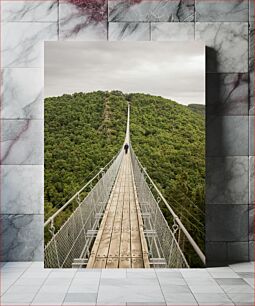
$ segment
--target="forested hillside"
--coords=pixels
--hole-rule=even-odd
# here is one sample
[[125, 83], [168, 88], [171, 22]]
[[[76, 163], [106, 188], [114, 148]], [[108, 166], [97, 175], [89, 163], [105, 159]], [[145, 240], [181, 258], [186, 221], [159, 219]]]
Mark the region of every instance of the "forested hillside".
[[44, 139], [45, 157], [45, 220], [60, 207], [94, 175], [119, 151], [124, 139], [126, 124], [126, 118], [127, 108], [125, 98], [99, 91], [92, 93], [76, 93], [72, 95], [64, 95], [60, 97], [54, 97], [45, 99], [45, 135]]
[[[181, 105], [173, 101], [160, 97], [143, 94], [124, 94], [118, 91], [106, 92], [99, 91], [91, 93], [80, 93], [45, 99], [45, 215], [46, 219], [86, 182], [93, 171], [93, 175], [115, 155], [123, 144], [126, 124], [127, 106], [127, 101], [131, 102], [131, 141], [134, 150], [149, 174], [155, 182], [200, 246], [204, 248], [204, 201], [205, 167], [205, 119], [202, 112], [196, 112], [189, 107]], [[167, 217], [167, 211], [163, 209], [164, 213]]]

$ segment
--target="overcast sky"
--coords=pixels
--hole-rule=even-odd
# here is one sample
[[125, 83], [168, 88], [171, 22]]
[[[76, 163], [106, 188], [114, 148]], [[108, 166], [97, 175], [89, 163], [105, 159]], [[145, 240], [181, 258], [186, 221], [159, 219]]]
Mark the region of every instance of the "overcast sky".
[[132, 92], [147, 93], [162, 96], [176, 101], [183, 104], [197, 103], [201, 104], [205, 104], [205, 46], [201, 43], [140, 42], [45, 42], [45, 97], [54, 96], [59, 96], [66, 93], [83, 92], [89, 92], [99, 90], [120, 90], [126, 93]]

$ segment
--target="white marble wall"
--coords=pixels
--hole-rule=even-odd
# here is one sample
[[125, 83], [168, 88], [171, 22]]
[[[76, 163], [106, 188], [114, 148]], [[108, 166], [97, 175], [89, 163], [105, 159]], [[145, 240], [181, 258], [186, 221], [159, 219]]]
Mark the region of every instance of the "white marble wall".
[[254, 115], [253, 84], [254, 54], [253, 50], [254, 28], [253, 0], [210, 1], [198, 0], [93, 0], [93, 5], [88, 6], [88, 0], [72, 1], [8, 1], [2, 0], [2, 44], [1, 57], [2, 68], [1, 99], [2, 104], [1, 119], [1, 169], [2, 179], [1, 212], [3, 239], [3, 253], [2, 260], [38, 260], [43, 258], [43, 42], [59, 40], [103, 40], [186, 41], [203, 40], [207, 46], [207, 127], [208, 131], [207, 156], [207, 197], [206, 244], [208, 263], [211, 265], [252, 259], [253, 241], [253, 182], [254, 164], [253, 129]]
[[2, 1], [2, 17], [1, 29], [2, 33], [1, 50], [1, 73], [2, 77], [1, 92], [1, 183], [1, 225], [3, 249], [2, 260], [16, 261], [21, 260], [38, 260], [43, 258], [43, 107], [44, 41], [51, 41], [58, 40], [58, 1]]

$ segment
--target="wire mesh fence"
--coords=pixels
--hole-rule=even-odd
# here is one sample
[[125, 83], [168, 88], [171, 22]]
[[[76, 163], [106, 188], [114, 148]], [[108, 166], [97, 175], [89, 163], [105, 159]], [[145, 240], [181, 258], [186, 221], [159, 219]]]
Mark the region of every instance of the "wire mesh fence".
[[[44, 252], [44, 265], [48, 268], [70, 268], [75, 258], [80, 258], [81, 254], [89, 255], [89, 251], [93, 242], [93, 238], [90, 231], [99, 227], [100, 220], [107, 203], [123, 157], [123, 152], [121, 151], [118, 155], [78, 192], [59, 210], [45, 222], [45, 230], [49, 230], [51, 234], [51, 240], [46, 244]], [[65, 212], [65, 208], [76, 207], [65, 223], [61, 227], [55, 234], [55, 227], [54, 223], [60, 214]], [[82, 195], [86, 189], [90, 189], [90, 190], [82, 200]]]
[[[117, 176], [123, 156], [124, 151], [123, 150], [89, 182], [77, 193], [58, 211], [45, 222], [45, 228], [50, 231], [52, 237], [45, 247], [45, 267], [51, 268], [55, 267], [64, 268], [72, 267], [75, 260], [84, 260], [89, 258], [91, 249], [113, 186]], [[203, 254], [183, 225], [178, 217], [173, 211], [144, 169], [132, 149], [130, 149], [134, 178], [143, 221], [145, 235], [149, 254], [150, 266], [156, 268], [176, 268], [189, 267], [184, 251], [188, 243], [192, 247], [202, 262], [206, 261]], [[55, 234], [54, 222], [58, 217], [68, 207], [76, 207], [71, 215]], [[170, 221], [166, 219], [162, 211], [162, 204], [168, 208], [171, 216]], [[86, 188], [90, 188], [83, 200], [81, 195], [86, 191]], [[76, 206], [72, 203], [75, 202]]]
[[[205, 261], [205, 257], [178, 217], [171, 208], [153, 182], [139, 161], [132, 148], [130, 149], [133, 167], [135, 182], [137, 188], [138, 198], [141, 208], [148, 247], [151, 262], [151, 266], [158, 268], [176, 268], [189, 267], [189, 265], [184, 254], [187, 244], [191, 245], [193, 250], [204, 265]], [[167, 221], [162, 212], [161, 205], [166, 206], [170, 213], [170, 220]]]

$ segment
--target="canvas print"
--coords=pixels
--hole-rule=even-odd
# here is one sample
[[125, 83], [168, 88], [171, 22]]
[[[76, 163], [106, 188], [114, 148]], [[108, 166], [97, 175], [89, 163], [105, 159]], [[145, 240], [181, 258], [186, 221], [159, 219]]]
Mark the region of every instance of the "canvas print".
[[205, 46], [199, 42], [186, 43], [177, 42], [45, 42], [44, 159], [44, 192], [45, 214], [44, 235], [45, 239], [44, 262], [45, 267], [90, 269], [97, 268], [174, 268], [203, 267], [205, 263], [204, 249], [205, 158]]

